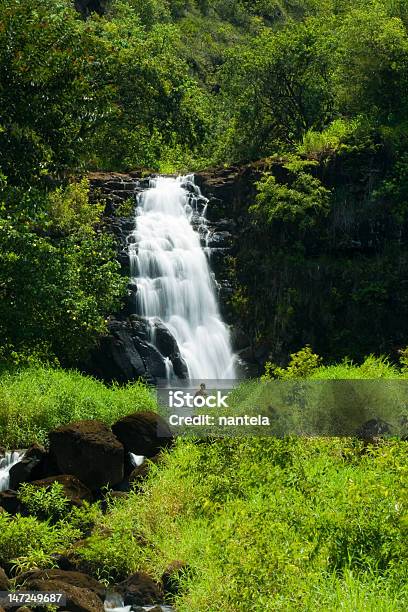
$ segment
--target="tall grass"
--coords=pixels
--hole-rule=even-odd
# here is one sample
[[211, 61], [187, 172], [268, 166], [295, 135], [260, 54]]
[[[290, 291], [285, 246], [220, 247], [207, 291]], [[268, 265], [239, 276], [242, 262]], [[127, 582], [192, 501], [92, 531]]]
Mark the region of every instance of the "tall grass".
[[142, 383], [136, 383], [123, 387], [116, 386], [108, 387], [96, 380], [74, 371], [67, 371], [38, 366], [29, 368], [16, 372], [4, 372], [0, 377], [0, 446], [11, 448], [24, 447], [35, 441], [42, 443], [46, 441], [48, 432], [59, 425], [80, 419], [99, 419], [110, 425], [121, 416], [142, 410], [157, 410], [157, 404], [154, 393]]
[[208, 445], [180, 440], [161, 466], [155, 466], [142, 496], [136, 492], [113, 506], [97, 526], [92, 537], [78, 549], [78, 554], [102, 577], [117, 577], [141, 569], [159, 576], [171, 561], [180, 560], [186, 564], [186, 571], [179, 578], [180, 594], [176, 600], [176, 612], [214, 612], [220, 610], [235, 612], [346, 610], [350, 612], [405, 610], [408, 605], [408, 592], [405, 580], [408, 564], [407, 512], [408, 508], [408, 466], [406, 446], [400, 442], [391, 442], [365, 453], [359, 443], [344, 439], [325, 440], [254, 438], [219, 440]]

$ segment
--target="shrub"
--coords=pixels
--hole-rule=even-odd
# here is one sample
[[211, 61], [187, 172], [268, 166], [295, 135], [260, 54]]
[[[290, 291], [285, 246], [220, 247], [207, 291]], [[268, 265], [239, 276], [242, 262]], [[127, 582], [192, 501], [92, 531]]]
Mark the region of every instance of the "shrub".
[[27, 483], [23, 483], [19, 490], [19, 498], [24, 505], [28, 513], [40, 519], [45, 520], [49, 519], [51, 522], [55, 522], [67, 516], [70, 508], [69, 501], [64, 494], [64, 488], [60, 483], [55, 482], [47, 487], [37, 487]]
[[46, 522], [42, 522], [34, 517], [11, 516], [3, 512], [0, 516], [0, 564], [18, 563], [18, 558], [24, 558], [26, 566], [28, 559], [35, 559], [41, 565], [48, 566], [51, 561], [51, 555], [63, 551], [76, 540], [80, 538], [81, 532], [66, 523], [61, 522], [53, 526]]
[[305, 172], [301, 171], [296, 173], [291, 186], [278, 183], [273, 175], [265, 175], [262, 180], [257, 183], [258, 193], [255, 204], [250, 207], [250, 212], [258, 222], [271, 224], [276, 221], [297, 226], [302, 230], [312, 227], [320, 215], [326, 216], [329, 211], [329, 191], [322, 185], [318, 179]]
[[308, 345], [297, 352], [290, 355], [290, 360], [288, 366], [285, 368], [281, 368], [270, 362], [265, 363], [265, 373], [262, 378], [264, 380], [268, 380], [274, 378], [286, 379], [303, 378], [309, 377], [314, 372], [322, 365], [322, 360], [318, 355], [314, 353], [309, 345]]

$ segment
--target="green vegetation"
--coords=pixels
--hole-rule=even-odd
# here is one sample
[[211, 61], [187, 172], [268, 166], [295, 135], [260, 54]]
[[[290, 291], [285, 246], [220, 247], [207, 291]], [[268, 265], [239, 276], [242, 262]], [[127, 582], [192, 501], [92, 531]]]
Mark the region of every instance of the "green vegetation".
[[98, 335], [105, 331], [106, 315], [119, 307], [126, 280], [120, 276], [119, 265], [115, 260], [115, 242], [108, 233], [101, 231], [102, 206], [89, 203], [89, 185], [85, 179], [78, 183], [70, 183], [47, 194], [34, 189], [24, 192], [19, 188], [4, 187], [3, 201], [0, 205], [0, 289], [1, 301], [0, 310], [1, 358], [18, 364], [37, 359], [65, 365], [75, 365], [95, 343]]
[[[164, 452], [159, 463], [151, 463], [148, 478], [122, 499], [108, 497], [104, 513], [98, 503], [71, 508], [58, 482], [41, 490], [27, 483], [18, 492], [27, 516], [0, 514], [0, 563], [18, 574], [32, 568], [54, 568], [56, 553], [63, 553], [94, 576], [110, 584], [140, 569], [159, 579], [165, 569], [175, 560], [183, 562], [183, 570], [173, 578], [179, 592], [172, 601], [178, 612], [228, 610], [309, 610], [334, 611], [338, 608], [355, 612], [405, 610], [408, 603], [406, 576], [408, 565], [408, 468], [406, 442], [391, 439], [369, 447], [354, 438], [260, 437], [211, 438], [207, 441], [179, 438], [172, 449]], [[109, 424], [122, 414], [142, 408], [155, 409], [155, 399], [149, 390], [139, 384], [114, 389], [74, 372], [35, 367], [2, 375], [0, 382], [0, 439], [15, 445], [43, 439], [49, 427], [78, 418], [100, 418]], [[374, 383], [378, 380], [406, 380], [406, 354], [402, 352], [400, 369], [381, 358], [368, 357], [360, 366], [349, 361], [326, 367], [309, 346], [292, 355], [287, 369], [268, 364], [263, 384], [273, 377], [286, 382], [322, 381], [353, 379]], [[250, 381], [236, 393], [255, 392], [262, 387], [257, 381]]]
[[[318, 440], [253, 438], [200, 444], [179, 440], [176, 447], [158, 467], [154, 465], [143, 495], [134, 491], [124, 500], [111, 502], [106, 515], [94, 514], [91, 521], [95, 523], [92, 535], [72, 550], [97, 577], [113, 581], [137, 569], [147, 570], [157, 577], [175, 559], [185, 562], [185, 569], [177, 580], [181, 590], [175, 604], [178, 611], [225, 610], [334, 610], [339, 607], [356, 612], [402, 610], [407, 607], [408, 597], [405, 578], [408, 560], [407, 539], [407, 457], [404, 443], [391, 442], [362, 453], [362, 445], [350, 440]], [[52, 524], [31, 517], [11, 519], [0, 514], [0, 562], [14, 558], [16, 566], [47, 566], [47, 554], [64, 547], [72, 552], [71, 544], [82, 535], [69, 525], [70, 517]], [[26, 533], [36, 533], [39, 539], [27, 538]]]
[[237, 246], [231, 275], [236, 291], [231, 303], [237, 318], [255, 340], [269, 345], [275, 358], [283, 363], [287, 354], [310, 341], [324, 357], [337, 360], [347, 355], [359, 359], [370, 352], [387, 353], [406, 344], [408, 314], [404, 280], [408, 265], [403, 239], [407, 224], [408, 21], [406, 3], [401, 0], [165, 0], [108, 0], [105, 15], [91, 14], [86, 19], [75, 10], [73, 0], [1, 0], [0, 7], [0, 242], [2, 255], [0, 273], [2, 360], [23, 362], [34, 358], [76, 367], [106, 329], [106, 316], [118, 309], [125, 289], [114, 260], [115, 243], [105, 230], [100, 208], [86, 200], [87, 183], [76, 178], [89, 170], [127, 170], [135, 168], [167, 172], [200, 169], [214, 165], [241, 164], [267, 158], [254, 178], [248, 198], [233, 211], [247, 230]]
[[45, 443], [47, 439], [47, 433], [53, 428], [66, 423], [81, 419], [99, 419], [110, 425], [122, 416], [142, 410], [157, 410], [157, 403], [153, 392], [142, 384], [137, 383], [124, 387], [108, 387], [93, 379], [74, 372], [36, 366], [13, 372], [5, 372], [0, 377], [0, 438], [2, 445], [8, 448], [23, 448], [35, 441]]
[[[262, 383], [324, 381], [406, 381], [407, 371], [408, 303], [407, 289], [408, 169], [408, 10], [406, 0], [109, 0], [105, 15], [80, 16], [71, 0], [0, 0], [0, 444], [12, 448], [46, 442], [49, 429], [76, 419], [101, 419], [108, 424], [133, 411], [158, 409], [153, 392], [141, 384], [110, 388], [69, 368], [77, 367], [106, 331], [107, 316], [120, 309], [126, 283], [115, 260], [117, 244], [107, 229], [103, 207], [90, 197], [86, 173], [91, 170], [191, 171], [216, 165], [247, 164], [250, 177], [232, 211], [242, 231], [230, 261], [234, 316], [255, 344], [266, 345], [276, 363], [268, 362]], [[174, 603], [178, 612], [306, 610], [365, 612], [401, 611], [408, 609], [407, 443], [392, 439], [368, 447], [354, 439], [250, 438], [179, 441], [150, 472], [149, 479], [120, 501], [108, 498], [106, 514], [98, 503], [73, 509], [57, 483], [43, 490], [24, 484], [18, 494], [28, 516], [0, 514], [0, 564], [17, 573], [36, 567], [53, 567], [56, 553], [64, 551], [99, 578], [112, 582], [140, 568], [158, 577], [174, 559], [184, 562]], [[350, 421], [350, 409], [360, 416], [386, 411], [390, 386], [378, 393], [347, 399], [342, 417]], [[235, 392], [237, 401], [253, 410], [260, 400], [259, 381], [250, 381]], [[131, 200], [118, 207], [118, 216], [131, 214]], [[369, 354], [392, 354], [394, 361], [375, 357]]]

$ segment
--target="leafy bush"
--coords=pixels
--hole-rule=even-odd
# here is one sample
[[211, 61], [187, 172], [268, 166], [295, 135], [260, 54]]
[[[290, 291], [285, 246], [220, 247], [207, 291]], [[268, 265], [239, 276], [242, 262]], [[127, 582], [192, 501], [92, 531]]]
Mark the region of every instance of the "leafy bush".
[[322, 359], [317, 354], [313, 353], [311, 347], [308, 345], [296, 353], [291, 354], [288, 366], [285, 369], [277, 366], [271, 362], [267, 362], [265, 366], [265, 373], [262, 379], [267, 380], [273, 378], [287, 379], [302, 378], [308, 377], [322, 365]]
[[60, 187], [50, 193], [48, 197], [48, 205], [47, 210], [48, 216], [51, 222], [51, 228], [59, 230], [66, 234], [75, 233], [80, 235], [85, 233], [93, 235], [96, 223], [100, 221], [104, 206], [89, 201], [89, 181], [85, 179], [80, 180], [82, 181], [69, 183], [66, 187]]
[[329, 191], [323, 186], [319, 180], [304, 172], [298, 172], [291, 186], [278, 183], [273, 175], [267, 175], [257, 184], [258, 192], [256, 199], [256, 204], [250, 207], [250, 212], [255, 218], [257, 222], [271, 224], [275, 221], [298, 226], [301, 230], [305, 230], [316, 224], [319, 217], [328, 215], [329, 209]]
[[15, 362], [32, 361], [36, 357], [45, 362], [59, 362], [65, 365], [76, 365], [96, 343], [99, 336], [106, 331], [106, 316], [120, 306], [126, 282], [120, 273], [120, 267], [115, 258], [115, 241], [111, 235], [96, 228], [101, 221], [102, 207], [89, 201], [89, 185], [86, 179], [54, 190], [46, 196], [36, 190], [27, 192], [7, 187], [0, 196], [0, 241], [1, 245], [0, 264], [0, 327], [1, 337], [0, 356], [5, 360]]
[[341, 119], [335, 119], [326, 129], [321, 132], [317, 132], [311, 129], [304, 134], [301, 143], [298, 147], [298, 152], [312, 158], [320, 160], [325, 157], [333, 154], [337, 152], [348, 137], [352, 135], [358, 125], [358, 120], [348, 121]]
[[[34, 560], [41, 566], [49, 567], [52, 562], [51, 555], [65, 550], [68, 546], [81, 537], [81, 532], [66, 523], [61, 522], [53, 526], [46, 522], [42, 522], [33, 517], [11, 516], [3, 512], [0, 516], [0, 563], [4, 565], [14, 562], [20, 569], [34, 566]], [[17, 565], [20, 557], [21, 565]]]
[[25, 508], [29, 514], [43, 520], [49, 519], [51, 522], [55, 522], [67, 516], [69, 512], [69, 501], [65, 496], [63, 487], [59, 482], [55, 482], [47, 487], [37, 487], [27, 483], [23, 483], [19, 490], [19, 499], [24, 504]]

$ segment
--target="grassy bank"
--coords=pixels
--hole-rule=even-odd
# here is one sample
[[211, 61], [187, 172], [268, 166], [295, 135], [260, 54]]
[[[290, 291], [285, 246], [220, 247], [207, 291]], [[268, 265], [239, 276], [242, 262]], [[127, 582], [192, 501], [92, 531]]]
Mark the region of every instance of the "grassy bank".
[[[318, 611], [376, 612], [401, 611], [408, 608], [408, 458], [407, 443], [392, 439], [369, 447], [353, 438], [280, 438], [243, 437], [203, 441], [179, 439], [172, 451], [166, 451], [158, 465], [152, 465], [148, 479], [126, 497], [110, 501], [105, 515], [97, 504], [72, 510], [61, 501], [57, 488], [41, 495], [25, 487], [21, 493], [32, 517], [13, 517], [0, 513], [0, 565], [13, 566], [17, 572], [33, 567], [51, 567], [55, 562], [52, 554], [59, 551], [69, 555], [81, 568], [110, 584], [140, 569], [159, 579], [166, 567], [174, 561], [182, 562], [184, 569], [174, 580], [179, 591], [173, 603], [177, 612]], [[122, 389], [109, 389], [94, 380], [74, 374], [40, 368], [2, 376], [0, 387], [1, 415], [0, 439], [27, 441], [34, 435], [41, 438], [51, 426], [76, 418], [101, 418], [109, 423], [125, 412], [156, 406], [150, 392], [138, 384]], [[314, 364], [312, 377], [364, 377], [402, 378], [406, 375], [383, 360], [370, 359], [361, 366], [346, 364], [329, 368]]]
[[99, 419], [110, 424], [122, 416], [141, 410], [155, 410], [157, 406], [154, 394], [144, 385], [137, 383], [124, 387], [106, 387], [103, 383], [74, 371], [67, 371], [42, 367], [31, 367], [20, 371], [3, 373], [0, 377], [0, 445], [10, 448], [25, 447], [35, 441], [44, 443], [50, 430], [59, 425], [80, 419]]
[[[233, 611], [296, 610], [348, 610], [352, 611], [404, 610], [408, 603], [408, 592], [405, 580], [408, 564], [407, 530], [408, 474], [407, 450], [404, 443], [392, 442], [363, 454], [361, 444], [348, 440], [248, 439], [244, 440], [226, 440], [206, 445], [180, 441], [174, 452], [167, 455], [164, 465], [154, 471], [142, 497], [136, 493], [114, 506], [79, 553], [107, 578], [114, 568], [124, 573], [142, 568], [159, 575], [168, 564], [176, 559], [186, 563], [186, 571], [180, 580], [181, 594], [178, 598], [176, 610], [186, 612], [229, 610]], [[141, 536], [149, 543], [142, 549], [137, 543]]]
[[[176, 581], [180, 590], [175, 602], [177, 612], [296, 610], [367, 612], [406, 610], [408, 603], [406, 576], [408, 565], [407, 479], [408, 467], [406, 444], [393, 441], [363, 453], [362, 444], [351, 440], [259, 439], [225, 440], [203, 445], [181, 439], [159, 466], [154, 466], [143, 493], [134, 491], [125, 499], [114, 501], [105, 516], [96, 507], [66, 517], [53, 525], [31, 518], [12, 519], [0, 514], [0, 560], [21, 557], [17, 564], [24, 569], [32, 565], [48, 566], [52, 564], [51, 552], [69, 550], [82, 566], [99, 578], [113, 582], [137, 570], [144, 570], [158, 578], [171, 561], [183, 561], [185, 568]], [[95, 523], [92, 535], [83, 540], [90, 523]]]

